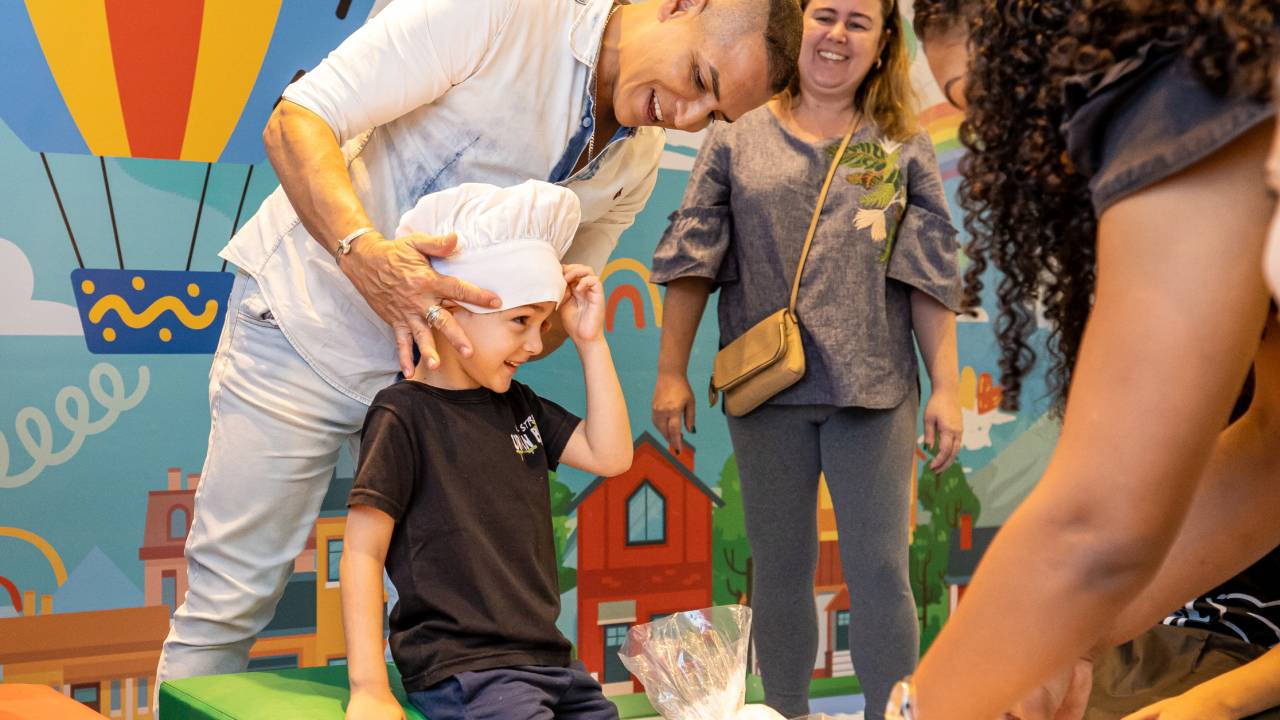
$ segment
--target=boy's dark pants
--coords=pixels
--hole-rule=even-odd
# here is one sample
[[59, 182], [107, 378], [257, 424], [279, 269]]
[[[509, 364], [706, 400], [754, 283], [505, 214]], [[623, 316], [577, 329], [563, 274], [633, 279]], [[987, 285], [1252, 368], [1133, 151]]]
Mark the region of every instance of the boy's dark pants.
[[520, 666], [473, 672], [463, 672], [426, 690], [409, 694], [409, 701], [431, 720], [551, 720], [555, 718], [568, 718], [576, 720], [618, 720], [617, 707], [603, 695], [600, 685], [587, 672], [579, 661], [567, 668], [555, 667]]

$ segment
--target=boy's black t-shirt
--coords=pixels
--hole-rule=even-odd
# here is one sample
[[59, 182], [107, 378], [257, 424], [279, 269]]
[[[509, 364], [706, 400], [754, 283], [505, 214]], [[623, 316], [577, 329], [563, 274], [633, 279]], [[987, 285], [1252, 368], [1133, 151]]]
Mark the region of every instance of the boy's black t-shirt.
[[569, 666], [571, 645], [555, 626], [560, 607], [547, 472], [554, 467], [580, 419], [516, 381], [505, 395], [485, 389], [445, 390], [406, 380], [382, 390], [374, 399], [364, 425], [359, 464], [348, 505], [365, 505], [384, 511], [396, 520], [385, 564], [400, 597], [390, 616], [390, 647], [407, 692], [421, 691], [460, 672], [521, 665]]

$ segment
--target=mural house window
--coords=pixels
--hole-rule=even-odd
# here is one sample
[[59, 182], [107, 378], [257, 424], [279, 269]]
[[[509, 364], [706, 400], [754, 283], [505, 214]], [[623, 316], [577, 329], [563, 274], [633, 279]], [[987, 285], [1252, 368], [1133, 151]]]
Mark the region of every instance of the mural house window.
[[145, 712], [148, 708], [150, 700], [148, 689], [148, 679], [144, 677], [137, 679], [137, 702], [136, 704], [138, 712]]
[[117, 715], [121, 713], [122, 705], [121, 697], [122, 689], [120, 680], [112, 680], [110, 684], [110, 708], [112, 715]]
[[327, 541], [327, 557], [326, 580], [329, 583], [337, 583], [340, 578], [340, 565], [343, 548], [343, 538], [334, 538]]
[[627, 635], [630, 625], [625, 624], [604, 625], [604, 648], [605, 662], [603, 683], [623, 682], [630, 679], [630, 672], [622, 662], [618, 653]]
[[72, 685], [71, 694], [72, 699], [86, 706], [95, 711], [101, 711], [100, 704], [100, 686], [96, 683]]
[[628, 545], [640, 545], [661, 544], [666, 541], [665, 534], [666, 524], [665, 519], [665, 498], [646, 480], [640, 486], [627, 501], [627, 509]]
[[297, 654], [287, 654], [283, 655], [266, 656], [249, 659], [247, 671], [261, 671], [272, 670], [291, 669], [299, 667], [299, 658]]
[[169, 514], [169, 540], [176, 540], [186, 538], [189, 528], [189, 516], [187, 510], [182, 507], [174, 507]]
[[177, 583], [176, 571], [170, 570], [166, 570], [162, 572], [161, 585], [161, 603], [168, 606], [171, 616], [176, 609]]

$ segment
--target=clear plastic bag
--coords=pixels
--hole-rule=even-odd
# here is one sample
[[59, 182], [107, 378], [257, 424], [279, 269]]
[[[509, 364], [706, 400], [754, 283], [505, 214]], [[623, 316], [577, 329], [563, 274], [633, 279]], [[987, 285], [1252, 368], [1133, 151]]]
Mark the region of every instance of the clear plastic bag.
[[751, 609], [740, 605], [730, 605], [677, 613], [650, 623], [632, 626], [619, 652], [622, 662], [644, 685], [651, 704], [665, 720], [735, 720], [741, 711], [752, 720], [784, 720], [781, 715], [763, 706], [755, 705], [744, 711], [748, 649], [750, 644]]

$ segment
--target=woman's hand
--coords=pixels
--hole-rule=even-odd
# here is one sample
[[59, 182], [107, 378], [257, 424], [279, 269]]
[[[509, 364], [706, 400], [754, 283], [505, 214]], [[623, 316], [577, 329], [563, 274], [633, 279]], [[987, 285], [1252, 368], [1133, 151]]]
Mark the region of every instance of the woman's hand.
[[400, 704], [390, 691], [376, 692], [363, 692], [355, 691], [351, 695], [346, 714], [346, 720], [405, 720], [405, 714]]
[[937, 473], [953, 462], [962, 446], [963, 430], [963, 417], [955, 391], [943, 391], [933, 390], [924, 412], [924, 441], [926, 446], [936, 449], [936, 455], [930, 463], [930, 469]]
[[691, 387], [685, 375], [660, 373], [656, 382], [652, 404], [652, 422], [677, 454], [681, 453], [683, 448], [683, 437], [681, 429], [681, 422], [691, 432], [695, 432], [696, 405]]
[[560, 312], [562, 324], [569, 338], [579, 345], [603, 338], [605, 302], [601, 282], [589, 267], [582, 265], [569, 265], [564, 267], [564, 277], [567, 284], [565, 296], [561, 303]]
[[1093, 685], [1093, 662], [1086, 658], [1081, 658], [1066, 669], [1036, 689], [1004, 715], [1003, 720], [1080, 720], [1084, 715]]
[[1155, 703], [1124, 717], [1123, 720], [1237, 720], [1242, 716], [1232, 711], [1210, 693], [1197, 692], [1198, 688], [1194, 688], [1184, 694]]
[[[394, 329], [400, 365], [406, 377], [412, 377], [414, 368], [412, 347], [415, 340], [429, 367], [436, 368], [439, 363], [431, 328], [426, 319], [427, 311], [442, 300], [463, 301], [480, 306], [499, 307], [501, 303], [495, 294], [453, 277], [438, 274], [430, 264], [429, 257], [446, 257], [454, 251], [457, 236], [431, 236], [420, 232], [388, 241], [375, 231], [360, 236], [352, 246], [351, 252], [339, 258], [339, 266], [376, 314]], [[435, 326], [464, 357], [470, 355], [471, 346], [465, 333], [448, 312], [440, 312]]]

